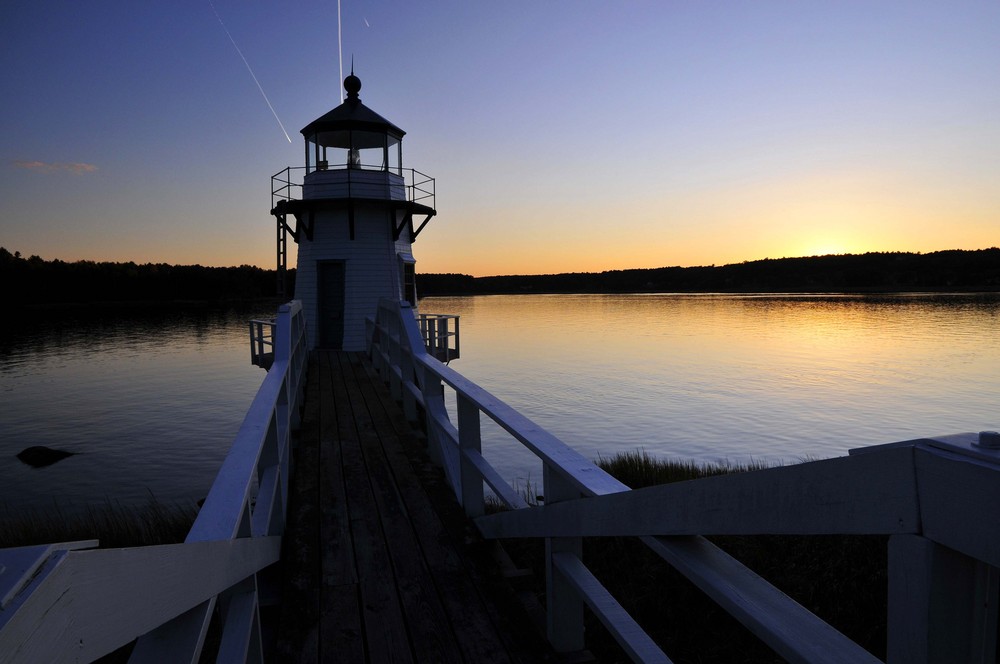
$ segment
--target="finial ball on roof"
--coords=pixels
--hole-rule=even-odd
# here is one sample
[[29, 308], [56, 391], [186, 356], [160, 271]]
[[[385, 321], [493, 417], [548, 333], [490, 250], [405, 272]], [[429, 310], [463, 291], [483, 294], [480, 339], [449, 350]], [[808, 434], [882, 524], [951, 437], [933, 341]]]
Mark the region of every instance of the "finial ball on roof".
[[360, 79], [352, 73], [344, 79], [344, 87], [347, 93], [351, 96], [357, 96], [362, 86]]

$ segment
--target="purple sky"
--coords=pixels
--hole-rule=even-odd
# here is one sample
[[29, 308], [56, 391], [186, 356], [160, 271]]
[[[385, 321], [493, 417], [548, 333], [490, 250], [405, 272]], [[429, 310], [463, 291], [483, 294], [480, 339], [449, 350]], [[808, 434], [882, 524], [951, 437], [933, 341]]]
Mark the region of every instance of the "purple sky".
[[[557, 272], [736, 262], [766, 257], [886, 250], [923, 251], [1000, 245], [1000, 2], [447, 2], [399, 3], [343, 1], [343, 53], [363, 82], [362, 101], [408, 132], [403, 144], [403, 163], [437, 178], [437, 216], [421, 235], [414, 249], [420, 271], [484, 274]], [[339, 103], [336, 2], [213, 2], [292, 141], [291, 145], [207, 0], [169, 3], [12, 1], [0, 13], [2, 60], [0, 246], [45, 258], [274, 266], [273, 219], [270, 215], [270, 175], [303, 162], [301, 128]]]

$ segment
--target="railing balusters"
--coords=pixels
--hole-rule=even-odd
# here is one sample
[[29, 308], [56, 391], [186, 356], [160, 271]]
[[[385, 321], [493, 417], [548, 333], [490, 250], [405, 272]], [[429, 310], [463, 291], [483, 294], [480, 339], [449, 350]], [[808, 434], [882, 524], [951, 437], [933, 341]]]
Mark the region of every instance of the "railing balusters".
[[[545, 560], [547, 620], [547, 636], [556, 652], [572, 652], [584, 649], [584, 602], [573, 585], [554, 564], [553, 556], [558, 553], [569, 553], [582, 560], [582, 537], [577, 537], [545, 538]], [[547, 462], [543, 467], [543, 494], [546, 505], [581, 497], [579, 490]]]
[[400, 341], [400, 327], [398, 321], [389, 331], [389, 359], [392, 370], [390, 373], [390, 393], [393, 398], [398, 401], [402, 398], [402, 383], [403, 377], [397, 373], [401, 374], [401, 363], [402, 347]]
[[485, 513], [483, 482], [482, 477], [475, 465], [466, 455], [469, 450], [481, 454], [481, 441], [480, 412], [478, 406], [463, 394], [457, 394], [460, 464], [461, 502], [465, 509], [465, 513], [471, 517], [479, 516]]
[[[251, 362], [253, 365], [262, 367], [267, 369], [273, 361], [274, 357], [275, 320], [252, 320], [249, 322], [250, 338]], [[271, 356], [269, 359], [266, 351], [266, 347], [271, 347]]]
[[[456, 315], [428, 314], [420, 314], [417, 318], [421, 337], [424, 345], [430, 355], [445, 363], [460, 356], [459, 321], [460, 317]], [[454, 320], [454, 332], [450, 328], [450, 322]]]
[[[259, 358], [263, 358], [265, 345], [271, 348], [273, 362], [232, 448], [240, 452], [236, 457], [231, 450], [188, 537], [188, 542], [235, 538], [253, 538], [279, 535], [283, 532], [288, 490], [291, 432], [298, 424], [298, 412], [304, 390], [303, 380], [306, 355], [303, 313], [299, 302], [280, 305], [276, 320], [251, 322], [252, 347]], [[232, 586], [227, 603], [231, 617], [222, 635], [220, 662], [234, 654], [235, 661], [261, 661], [257, 574], [248, 577], [242, 590]], [[200, 651], [207, 623], [202, 618], [211, 606], [191, 610], [196, 618], [182, 624], [173, 619], [140, 639], [137, 646], [138, 662], [170, 649], [170, 643], [195, 640], [195, 652]], [[250, 477], [246, 472], [256, 475], [257, 496], [249, 496]], [[230, 464], [239, 468], [235, 473], [227, 469]], [[255, 462], [244, 472], [250, 457]]]
[[258, 605], [259, 598], [256, 575], [252, 575], [232, 588], [221, 603], [221, 612], [223, 616], [224, 626], [216, 661], [221, 662], [263, 662], [263, 652]]
[[[663, 500], [685, 519], [693, 518], [683, 504], [716, 506], [708, 511], [724, 512], [745, 487], [761, 514], [781, 513], [782, 534], [879, 533], [889, 535], [889, 662], [995, 661], [1000, 590], [1000, 518], [1000, 453], [967, 434], [851, 450], [851, 455], [885, 452], [863, 480], [852, 474], [853, 481], [879, 487], [883, 504], [874, 505], [872, 496], [836, 487], [836, 499], [822, 493], [823, 482], [807, 481], [806, 466], [696, 481], [677, 489], [673, 499], [654, 500], [653, 488], [635, 493], [525, 417], [440, 362], [458, 354], [458, 317], [452, 335], [448, 318], [425, 314], [417, 318], [394, 302], [382, 302], [372, 326], [370, 353], [384, 381], [405, 383], [393, 391], [417, 394], [432, 457], [443, 466], [458, 500], [486, 537], [545, 537], [547, 631], [550, 643], [560, 653], [584, 648], [583, 607], [587, 601], [637, 661], [664, 661], [665, 657], [582, 564], [582, 531], [598, 536], [636, 536], [784, 658], [798, 662], [877, 662], [867, 651], [704, 538], [703, 534], [763, 534], [776, 532], [773, 525], [748, 526], [745, 518], [703, 533], [699, 528], [713, 527], [698, 520], [683, 536], [667, 525], [671, 538], [650, 532], [646, 509], [616, 516], [622, 498], [639, 500], [655, 514]], [[544, 506], [529, 510], [509, 486], [498, 492], [515, 511], [483, 516], [483, 484], [503, 482], [482, 456], [481, 422], [484, 413], [542, 460]], [[458, 430], [451, 424], [442, 404], [445, 383], [456, 393]], [[843, 458], [817, 462], [825, 479], [842, 467]], [[876, 507], [891, 511], [888, 522], [870, 516]]]
[[445, 425], [449, 424], [444, 397], [444, 386], [440, 379], [421, 367], [421, 394], [427, 422], [428, 444], [432, 459], [443, 468], [450, 485], [456, 494], [461, 495], [461, 475], [458, 444]]
[[400, 369], [400, 397], [402, 401], [404, 414], [409, 421], [413, 421], [417, 418], [416, 400], [412, 392], [403, 386], [407, 383], [412, 383], [415, 379], [415, 367], [411, 353], [402, 352], [402, 345], [400, 345], [400, 350], [398, 354], [398, 362]]

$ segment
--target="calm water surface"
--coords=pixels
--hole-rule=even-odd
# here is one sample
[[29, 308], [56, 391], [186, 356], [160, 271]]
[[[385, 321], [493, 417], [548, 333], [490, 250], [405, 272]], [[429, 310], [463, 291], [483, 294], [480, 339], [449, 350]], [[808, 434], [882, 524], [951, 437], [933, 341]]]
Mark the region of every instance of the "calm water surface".
[[[942, 434], [1000, 428], [1000, 296], [796, 296], [668, 295], [524, 295], [429, 298], [421, 304], [422, 311], [461, 314], [462, 358], [451, 365], [589, 457], [642, 448], [654, 456], [702, 460], [792, 460], [843, 455], [852, 447]], [[54, 312], [5, 329], [0, 337], [0, 501], [10, 509], [56, 505], [68, 511], [110, 499], [125, 504], [144, 502], [150, 495], [171, 503], [203, 498], [265, 373], [249, 364], [246, 320], [271, 313], [270, 309], [147, 309]], [[540, 465], [497, 428], [484, 433], [484, 453], [509, 480], [540, 481]], [[80, 453], [48, 467], [34, 470], [13, 455], [36, 444]]]
[[[57, 506], [70, 513], [92, 504], [104, 504], [109, 500], [127, 504], [142, 503], [151, 496], [167, 502], [192, 502], [205, 496], [265, 372], [249, 364], [247, 320], [266, 312], [252, 309], [77, 309], [37, 312], [15, 326], [5, 327], [0, 342], [0, 508]], [[14, 456], [25, 447], [41, 445], [79, 453], [50, 466], [36, 469], [22, 463]]]
[[[943, 434], [1000, 428], [1000, 299], [995, 295], [871, 295], [553, 295], [487, 296], [427, 299], [421, 310], [461, 314], [462, 356], [452, 366], [591, 458], [642, 448], [653, 456], [711, 461], [756, 459], [786, 461], [844, 455], [850, 448]], [[539, 481], [541, 468], [497, 429], [485, 436], [485, 453], [508, 479]]]

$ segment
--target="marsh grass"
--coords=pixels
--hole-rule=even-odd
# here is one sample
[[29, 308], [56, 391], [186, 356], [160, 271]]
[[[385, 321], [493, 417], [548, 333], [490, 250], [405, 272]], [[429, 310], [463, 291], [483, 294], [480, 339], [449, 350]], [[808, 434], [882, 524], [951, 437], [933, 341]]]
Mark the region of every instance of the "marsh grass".
[[[100, 548], [115, 548], [178, 543], [183, 542], [197, 514], [197, 507], [193, 504], [187, 505], [162, 503], [151, 496], [146, 503], [136, 506], [126, 506], [110, 500], [102, 505], [88, 506], [82, 513], [68, 513], [55, 506], [45, 509], [12, 510], [5, 506], [0, 507], [0, 548], [98, 539]], [[97, 660], [101, 664], [123, 664], [128, 661], [134, 641]]]
[[609, 458], [599, 457], [596, 464], [619, 480], [633, 488], [697, 479], [711, 476], [753, 471], [774, 467], [776, 464], [753, 460], [739, 463], [725, 462], [704, 464], [689, 460], [659, 460], [652, 457], [643, 449], [618, 453]]
[[[886, 612], [886, 536], [742, 536], [710, 537], [711, 541], [876, 656], [885, 658]], [[779, 662], [783, 660], [687, 580], [635, 538], [584, 538], [584, 560], [593, 573], [675, 662]], [[598, 466], [633, 488], [772, 467], [762, 462], [701, 464], [687, 461], [658, 460], [640, 450], [598, 459]], [[540, 540], [504, 540], [504, 546], [519, 566], [531, 568], [536, 582], [535, 593], [544, 605], [544, 543]], [[603, 627], [587, 612], [587, 645], [600, 661], [629, 661]]]
[[195, 518], [198, 509], [194, 505], [164, 504], [151, 497], [146, 503], [138, 506], [125, 506], [110, 500], [103, 505], [89, 506], [81, 513], [69, 513], [58, 508], [13, 510], [0, 506], [0, 548], [83, 540], [98, 539], [102, 548], [112, 548], [182, 542]]

